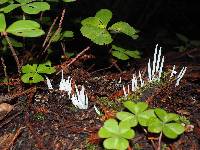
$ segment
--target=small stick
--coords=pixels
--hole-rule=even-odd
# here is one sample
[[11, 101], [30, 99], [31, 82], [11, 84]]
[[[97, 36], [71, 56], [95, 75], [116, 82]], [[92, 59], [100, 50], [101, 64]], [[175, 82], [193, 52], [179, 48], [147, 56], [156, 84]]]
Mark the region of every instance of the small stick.
[[18, 58], [15, 50], [13, 47], [11, 42], [8, 36], [7, 37], [7, 32], [2, 32], [2, 33], [4, 36], [9, 46], [9, 47], [11, 50], [13, 56], [17, 65], [19, 76], [21, 73], [21, 66]]
[[9, 79], [7, 72], [5, 63], [3, 57], [1, 57], [1, 60], [3, 67], [5, 77], [7, 80], [8, 86], [7, 84], [8, 88], [8, 92], [10, 92]]
[[161, 148], [161, 141], [162, 137], [162, 133], [161, 131], [158, 142], [158, 146], [157, 150], [160, 150]]

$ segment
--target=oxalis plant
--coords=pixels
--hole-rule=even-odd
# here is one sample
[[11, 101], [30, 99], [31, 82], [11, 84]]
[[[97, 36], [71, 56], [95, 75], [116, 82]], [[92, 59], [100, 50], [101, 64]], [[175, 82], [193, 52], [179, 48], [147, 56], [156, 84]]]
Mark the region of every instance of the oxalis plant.
[[[102, 9], [98, 11], [94, 17], [89, 17], [81, 21], [82, 26], [80, 30], [83, 36], [84, 36], [88, 38], [93, 42], [96, 44], [101, 45], [107, 45], [112, 43], [113, 42], [113, 38], [111, 35], [111, 33], [122, 33], [134, 39], [137, 39], [138, 37], [137, 33], [139, 32], [127, 23], [122, 21], [120, 21], [115, 23], [109, 27], [108, 28], [108, 23], [109, 23], [112, 17], [112, 13], [110, 10], [106, 9]], [[126, 60], [130, 58], [130, 57], [135, 58], [140, 58], [140, 54], [139, 51], [134, 51], [119, 47], [113, 44], [112, 45], [112, 54], [113, 56], [119, 58], [117, 59]]]
[[129, 143], [128, 140], [134, 138], [135, 134], [133, 127], [135, 127], [139, 125], [141, 126], [149, 132], [153, 133], [157, 133], [160, 134], [159, 139], [159, 145], [158, 147], [160, 148], [161, 139], [163, 134], [168, 138], [171, 139], [176, 139], [179, 135], [183, 133], [185, 129], [180, 120], [180, 116], [174, 113], [168, 113], [164, 110], [160, 108], [156, 108], [154, 109], [148, 108], [148, 104], [144, 102], [141, 102], [135, 103], [131, 101], [127, 101], [123, 103], [124, 107], [129, 111], [122, 111], [117, 113], [115, 117], [119, 120], [113, 119], [109, 119], [105, 121], [103, 127], [101, 127], [98, 133], [99, 137], [101, 138], [105, 138], [104, 142], [103, 143], [104, 148], [109, 149], [125, 150], [129, 147]]

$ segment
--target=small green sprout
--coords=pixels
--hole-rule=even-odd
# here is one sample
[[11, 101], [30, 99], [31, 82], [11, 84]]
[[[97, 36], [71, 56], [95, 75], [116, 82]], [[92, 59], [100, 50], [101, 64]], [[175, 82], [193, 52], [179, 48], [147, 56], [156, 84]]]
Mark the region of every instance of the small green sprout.
[[51, 62], [50, 61], [46, 61], [48, 62], [41, 64], [37, 65], [39, 64], [34, 64], [32, 65], [28, 64], [22, 67], [22, 73], [25, 73], [21, 76], [21, 80], [25, 83], [37, 83], [41, 81], [44, 81], [44, 77], [40, 74], [51, 74], [55, 72], [56, 71], [54, 67], [51, 66]]

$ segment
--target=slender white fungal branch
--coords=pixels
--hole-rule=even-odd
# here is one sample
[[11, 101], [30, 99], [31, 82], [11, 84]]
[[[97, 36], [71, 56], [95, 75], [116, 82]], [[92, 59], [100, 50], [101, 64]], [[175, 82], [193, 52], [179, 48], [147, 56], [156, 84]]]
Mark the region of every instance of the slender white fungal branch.
[[177, 77], [177, 78], [176, 82], [175, 87], [179, 85], [180, 81], [183, 77], [187, 69], [187, 67], [183, 67]]
[[163, 56], [161, 61], [161, 65], [159, 69], [159, 78], [160, 80], [163, 70], [164, 58], [164, 56]]
[[153, 63], [152, 76], [154, 79], [155, 69], [156, 69], [155, 66], [157, 62], [157, 52], [158, 44], [157, 44], [155, 49]]
[[175, 75], [176, 75], [177, 72], [175, 70], [175, 65], [174, 65], [171, 72], [170, 77], [171, 78]]
[[120, 84], [122, 81], [120, 76], [120, 78], [118, 82]]
[[139, 70], [139, 74], [140, 86], [143, 87], [144, 86], [144, 82], [141, 75], [141, 72]]
[[125, 97], [127, 97], [130, 92], [129, 85], [128, 86], [127, 93], [125, 87], [123, 84], [123, 92]]
[[75, 92], [76, 90], [75, 94], [73, 94], [71, 99], [74, 106], [79, 108], [80, 109], [87, 109], [88, 107], [88, 98], [86, 94], [85, 93], [85, 89], [83, 85], [81, 91], [80, 92], [75, 84]]
[[50, 79], [46, 76], [44, 77], [46, 77], [48, 89], [53, 89]]
[[95, 112], [96, 112], [100, 117], [101, 113], [98, 108], [94, 105]]
[[156, 65], [156, 72], [160, 71], [159, 70], [160, 61], [161, 55], [161, 47], [160, 47], [158, 55], [158, 57]]
[[151, 69], [151, 65], [150, 60], [149, 58], [148, 67], [148, 77], [150, 83], [152, 80]]
[[135, 75], [133, 73], [132, 84], [131, 90], [134, 91], [138, 88], [137, 81], [137, 79]]
[[66, 91], [67, 92], [69, 97], [70, 97], [72, 90], [71, 82], [72, 80], [70, 76], [69, 75], [67, 79], [68, 80], [64, 79], [63, 74], [63, 69], [62, 71], [62, 76], [59, 87], [59, 90]]

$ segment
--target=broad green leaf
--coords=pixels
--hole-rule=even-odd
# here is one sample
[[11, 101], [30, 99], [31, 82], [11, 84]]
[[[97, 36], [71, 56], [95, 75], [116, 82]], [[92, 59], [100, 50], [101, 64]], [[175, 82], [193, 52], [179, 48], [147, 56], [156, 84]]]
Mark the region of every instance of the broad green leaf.
[[19, 36], [26, 37], [36, 37], [40, 36], [44, 34], [44, 32], [41, 28], [40, 30], [40, 24], [34, 21], [30, 20], [21, 20], [17, 21], [12, 24], [7, 28], [6, 32]]
[[92, 26], [97, 27], [102, 25], [102, 24], [99, 19], [100, 18], [94, 17], [89, 17], [81, 21], [81, 24], [84, 26]]
[[30, 65], [28, 64], [24, 66], [22, 66], [22, 73], [35, 73], [37, 68], [37, 64]]
[[163, 132], [166, 137], [173, 139], [177, 138], [177, 136], [183, 133], [185, 129], [184, 128], [181, 124], [177, 123], [167, 123], [169, 124], [165, 124], [163, 128]]
[[141, 58], [140, 53], [140, 52], [136, 50], [134, 51], [133, 51], [128, 50], [124, 52], [125, 54], [133, 58]]
[[122, 104], [130, 111], [135, 114], [135, 110], [134, 112], [135, 106], [136, 104], [134, 102], [130, 101], [127, 101]]
[[50, 40], [51, 42], [55, 42], [59, 41], [62, 35], [61, 32], [61, 30], [57, 32], [53, 32], [55, 33], [51, 36]]
[[130, 128], [131, 127], [126, 125], [128, 124], [125, 124], [121, 121], [119, 124], [119, 130], [117, 135], [120, 137], [122, 137], [128, 139], [134, 138], [135, 135], [135, 131], [134, 130]]
[[17, 8], [18, 7], [20, 7], [20, 4], [11, 4], [5, 7], [0, 9], [0, 13], [2, 10], [4, 13], [8, 13]]
[[163, 123], [157, 118], [151, 118], [148, 123], [148, 131], [154, 133], [160, 133], [162, 131], [163, 127]]
[[129, 110], [136, 115], [144, 111], [148, 108], [148, 104], [144, 102], [140, 102], [136, 103], [136, 104], [130, 101], [126, 101], [125, 103], [124, 101], [124, 106]]
[[99, 18], [101, 23], [106, 27], [109, 21], [111, 20], [112, 16], [112, 12], [110, 10], [106, 9], [102, 9], [100, 10], [96, 13], [95, 17]]
[[129, 141], [123, 138], [115, 137], [111, 137], [113, 138], [109, 138], [105, 140], [104, 140], [103, 144], [106, 149], [113, 149], [122, 150], [126, 150], [127, 149], [129, 144], [128, 142]]
[[129, 58], [127, 55], [122, 52], [118, 51], [112, 51], [112, 54], [113, 56], [118, 58], [119, 59], [124, 60], [128, 60]]
[[164, 122], [166, 123], [167, 122], [174, 121], [178, 121], [179, 119], [179, 115], [178, 115], [174, 113], [168, 113], [164, 118]]
[[88, 38], [95, 43], [99, 45], [110, 44], [112, 41], [111, 35], [109, 33], [106, 29], [99, 28], [94, 26], [82, 26], [80, 30], [81, 30], [82, 35]]
[[77, 0], [62, 0], [65, 2], [75, 2]]
[[114, 135], [116, 134], [112, 132], [111, 132], [107, 129], [103, 127], [102, 126], [98, 132], [98, 136], [102, 138], [108, 138], [113, 136]]
[[63, 38], [69, 38], [74, 37], [74, 32], [72, 31], [64, 31], [62, 37]]
[[24, 12], [28, 14], [37, 14], [42, 11], [45, 11], [50, 9], [50, 5], [46, 2], [35, 2], [31, 3], [24, 5], [21, 7]]
[[156, 108], [154, 111], [155, 113], [158, 117], [160, 119], [164, 122], [166, 121], [165, 117], [167, 116], [167, 112], [164, 110], [160, 108]]
[[116, 32], [120, 32], [125, 34], [133, 38], [134, 40], [136, 38], [135, 35], [137, 32], [134, 28], [129, 25], [128, 23], [120, 21], [121, 22], [118, 22], [114, 24], [110, 27], [108, 29]]
[[44, 78], [40, 75], [37, 73], [27, 73], [21, 76], [21, 80], [25, 83], [37, 83], [41, 81], [44, 81]]
[[189, 42], [189, 39], [185, 36], [181, 34], [177, 33], [176, 32], [176, 37], [177, 35], [178, 39], [186, 43]]
[[14, 0], [21, 4], [25, 4], [29, 3], [33, 1], [36, 1], [34, 0]]
[[138, 115], [138, 121], [141, 126], [148, 126], [149, 120], [150, 119], [154, 117], [155, 118], [156, 117], [154, 113], [154, 109], [149, 109], [139, 114]]
[[4, 32], [6, 28], [6, 24], [5, 17], [3, 13], [0, 13], [0, 32]]
[[138, 122], [136, 116], [131, 113], [127, 112], [118, 112], [116, 115], [116, 117], [120, 120], [122, 121], [119, 123], [124, 125], [122, 126], [131, 127], [135, 127], [136, 126]]

